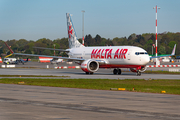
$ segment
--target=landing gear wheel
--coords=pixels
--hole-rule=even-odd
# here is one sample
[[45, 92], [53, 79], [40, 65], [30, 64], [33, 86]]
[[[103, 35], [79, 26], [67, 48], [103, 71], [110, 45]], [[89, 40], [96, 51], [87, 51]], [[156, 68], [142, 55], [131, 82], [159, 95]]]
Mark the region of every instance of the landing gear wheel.
[[121, 69], [118, 69], [118, 74], [121, 75]]
[[86, 72], [86, 74], [89, 74], [89, 72]]
[[115, 70], [114, 68], [113, 73], [115, 76], [118, 72], [118, 70], [116, 69]]
[[90, 74], [93, 74], [93, 72], [90, 72]]
[[137, 74], [137, 76], [141, 76], [141, 72], [138, 71]]

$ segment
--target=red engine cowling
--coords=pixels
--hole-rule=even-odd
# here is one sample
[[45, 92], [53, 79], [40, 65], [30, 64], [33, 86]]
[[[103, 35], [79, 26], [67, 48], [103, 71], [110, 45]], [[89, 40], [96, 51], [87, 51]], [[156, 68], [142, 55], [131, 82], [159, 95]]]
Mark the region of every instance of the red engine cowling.
[[146, 71], [147, 67], [148, 66], [141, 66], [137, 68], [131, 68], [129, 69], [133, 72], [138, 72], [136, 71], [142, 72]]
[[99, 63], [91, 59], [89, 59], [85, 61], [81, 64], [81, 69], [85, 72], [90, 72], [91, 73], [96, 72], [99, 68]]

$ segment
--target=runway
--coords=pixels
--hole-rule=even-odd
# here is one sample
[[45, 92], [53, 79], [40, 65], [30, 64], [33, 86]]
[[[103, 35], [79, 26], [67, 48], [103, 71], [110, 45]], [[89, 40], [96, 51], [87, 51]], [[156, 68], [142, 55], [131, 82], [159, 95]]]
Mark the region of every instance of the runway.
[[24, 119], [28, 120], [33, 119], [40, 119], [47, 120], [60, 119], [67, 120], [65, 119], [74, 120], [98, 120], [121, 119], [126, 120], [124, 119], [132, 120], [136, 119], [141, 120], [157, 120], [180, 119], [180, 105], [179, 103], [180, 99], [180, 95], [153, 94], [149, 93], [141, 93], [121, 91], [109, 91], [95, 90], [79, 89], [67, 88], [45, 87], [34, 86], [20, 85], [14, 85], [0, 84], [0, 119], [7, 120], [15, 120]]

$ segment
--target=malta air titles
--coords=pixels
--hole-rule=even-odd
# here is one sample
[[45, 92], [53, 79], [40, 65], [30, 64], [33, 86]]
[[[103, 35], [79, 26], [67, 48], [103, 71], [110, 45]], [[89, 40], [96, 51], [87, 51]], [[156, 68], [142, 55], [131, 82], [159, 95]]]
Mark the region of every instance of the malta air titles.
[[116, 49], [114, 53], [113, 51], [112, 53], [113, 49], [93, 49], [91, 53], [91, 58], [95, 58], [98, 59], [96, 58], [103, 59], [126, 59], [125, 53], [126, 54], [127, 53], [128, 49]]

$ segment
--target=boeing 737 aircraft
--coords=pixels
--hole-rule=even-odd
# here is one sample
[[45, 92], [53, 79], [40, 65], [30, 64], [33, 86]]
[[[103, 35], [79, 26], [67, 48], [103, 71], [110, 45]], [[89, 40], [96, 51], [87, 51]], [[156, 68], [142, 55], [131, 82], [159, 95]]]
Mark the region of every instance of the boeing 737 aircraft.
[[47, 56], [43, 55], [25, 54], [19, 53], [14, 53], [6, 43], [5, 43], [12, 53], [16, 55], [38, 56], [50, 57], [55, 58], [65, 59], [69, 61], [74, 61], [80, 65], [82, 70], [87, 74], [92, 74], [97, 71], [98, 71], [99, 68], [114, 68], [113, 73], [114, 74], [121, 74], [121, 68], [130, 68], [131, 71], [137, 73], [137, 76], [139, 76], [142, 74], [140, 73], [145, 71], [147, 67], [146, 66], [150, 59], [149, 55], [148, 55], [147, 51], [139, 47], [133, 46], [110, 46], [86, 47], [80, 43], [77, 39], [74, 27], [69, 13], [66, 14], [67, 20], [68, 39], [69, 45], [69, 49], [64, 50], [60, 49], [57, 50], [67, 52], [67, 55], [68, 53], [69, 57]]

